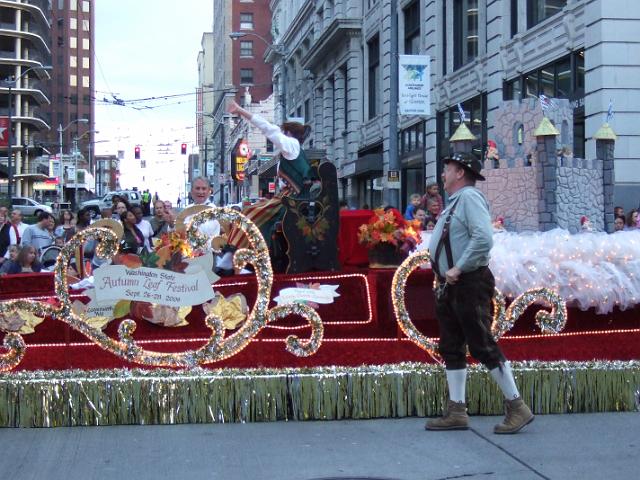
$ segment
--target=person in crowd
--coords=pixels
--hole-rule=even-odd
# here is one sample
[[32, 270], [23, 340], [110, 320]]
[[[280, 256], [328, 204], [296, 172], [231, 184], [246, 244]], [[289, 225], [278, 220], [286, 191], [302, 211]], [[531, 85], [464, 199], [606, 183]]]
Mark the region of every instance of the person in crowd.
[[116, 204], [115, 213], [118, 217], [120, 219], [122, 215], [128, 211], [130, 211], [130, 206], [125, 201], [121, 200]]
[[20, 248], [15, 260], [8, 260], [4, 262], [0, 268], [0, 274], [12, 274], [25, 273], [40, 272], [41, 266], [38, 261], [38, 254], [35, 247], [32, 245], [24, 245]]
[[365, 203], [362, 205], [362, 209], [365, 210], [370, 210], [370, 208], [369, 204]]
[[339, 203], [339, 211], [343, 211], [349, 210], [348, 202], [345, 200], [340, 200]]
[[[215, 204], [209, 200], [212, 190], [209, 180], [204, 177], [196, 177], [192, 182], [190, 194], [193, 200], [192, 205], [200, 205], [215, 206]], [[198, 230], [209, 238], [220, 236], [220, 223], [216, 220], [209, 220], [199, 225]], [[185, 220], [185, 226], [191, 218], [189, 215]]]
[[142, 234], [144, 238], [144, 248], [148, 251], [152, 251], [152, 244], [151, 239], [154, 233], [150, 222], [143, 218], [143, 212], [142, 208], [138, 206], [134, 206], [131, 210], [136, 218], [136, 225]]
[[91, 211], [87, 208], [83, 208], [78, 211], [77, 216], [76, 223], [75, 227], [76, 233], [89, 227], [91, 223]]
[[132, 211], [127, 211], [122, 213], [120, 219], [124, 229], [124, 234], [120, 246], [120, 253], [129, 253], [138, 254], [144, 246], [144, 236], [136, 225], [137, 221], [136, 217]]
[[427, 220], [427, 212], [421, 207], [417, 207], [414, 213], [414, 220], [419, 220], [420, 222], [420, 226], [422, 231], [426, 230], [425, 223], [426, 218]]
[[112, 219], [113, 217], [113, 212], [112, 208], [108, 207], [104, 207], [106, 208], [101, 209], [101, 218], [104, 219]]
[[173, 208], [172, 202], [168, 200], [164, 200], [163, 202], [165, 211], [166, 210], [172, 210]]
[[617, 207], [614, 207], [614, 218], [620, 216], [625, 217], [625, 215], [623, 207], [619, 206], [615, 206]]
[[439, 211], [443, 211], [444, 205], [442, 197], [440, 193], [438, 183], [436, 182], [432, 182], [427, 184], [426, 191], [421, 200], [421, 206], [429, 211], [428, 204], [429, 199], [435, 199], [439, 207]]
[[436, 198], [429, 198], [427, 201], [426, 209], [428, 220], [433, 221], [434, 225], [439, 218], [442, 210], [440, 204]]
[[22, 238], [21, 245], [29, 245], [35, 247], [37, 255], [38, 255], [46, 248], [54, 243], [53, 229], [55, 225], [55, 221], [53, 215], [47, 212], [40, 212], [37, 218], [38, 220], [36, 224], [28, 226], [25, 230]]
[[414, 218], [415, 211], [421, 204], [421, 196], [416, 193], [410, 195], [409, 204], [408, 204], [403, 217], [407, 220], [413, 220]]
[[149, 222], [152, 228], [153, 233], [152, 237], [159, 237], [168, 230], [169, 226], [165, 218], [165, 214], [164, 203], [161, 199], [154, 200], [154, 207], [153, 211], [154, 215]]
[[8, 258], [7, 251], [8, 247], [12, 245], [16, 245], [20, 246], [26, 229], [27, 229], [28, 225], [22, 222], [22, 214], [20, 210], [15, 209], [11, 211], [10, 220], [0, 227], [0, 257]]
[[177, 201], [177, 208], [180, 208], [181, 206], [181, 198], [182, 197], [178, 196]]
[[53, 232], [56, 237], [62, 236], [67, 242], [75, 233], [75, 221], [73, 213], [67, 209], [63, 209], [60, 214], [58, 225]]
[[146, 188], [141, 195], [141, 200], [143, 216], [150, 216], [151, 212], [150, 207], [152, 198], [150, 192]]
[[625, 230], [636, 230], [638, 227], [638, 210], [634, 209], [631, 209], [627, 215], [626, 220], [626, 225]]
[[614, 233], [620, 231], [624, 231], [625, 227], [626, 220], [624, 216], [616, 216], [614, 219]]
[[493, 314], [492, 300], [495, 288], [495, 279], [488, 266], [490, 251], [493, 245], [493, 231], [488, 201], [479, 189], [475, 187], [476, 182], [486, 180], [481, 174], [482, 163], [474, 156], [466, 153], [456, 153], [444, 159], [443, 182], [450, 201], [437, 222], [429, 243], [429, 250], [432, 254], [431, 262], [436, 281], [436, 315], [440, 329], [439, 352], [444, 361], [449, 395], [449, 400], [444, 415], [440, 418], [429, 420], [425, 426], [426, 430], [456, 430], [470, 428], [466, 407], [467, 347], [472, 356], [485, 366], [504, 394], [506, 415], [502, 423], [495, 426], [494, 434], [514, 434], [534, 420], [534, 416], [520, 396], [510, 365], [491, 333]]

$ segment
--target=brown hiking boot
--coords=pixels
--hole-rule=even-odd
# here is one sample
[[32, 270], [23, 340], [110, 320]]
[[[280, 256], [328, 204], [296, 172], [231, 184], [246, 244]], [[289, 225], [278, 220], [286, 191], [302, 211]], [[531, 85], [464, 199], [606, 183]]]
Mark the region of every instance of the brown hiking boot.
[[427, 421], [425, 428], [427, 430], [463, 430], [469, 428], [469, 418], [466, 409], [466, 403], [460, 403], [449, 400], [447, 406], [447, 408], [443, 416], [438, 418]]
[[504, 401], [506, 415], [502, 423], [498, 424], [494, 427], [494, 434], [513, 434], [518, 432], [523, 428], [534, 420], [534, 416], [529, 408], [520, 397], [513, 400], [506, 400]]

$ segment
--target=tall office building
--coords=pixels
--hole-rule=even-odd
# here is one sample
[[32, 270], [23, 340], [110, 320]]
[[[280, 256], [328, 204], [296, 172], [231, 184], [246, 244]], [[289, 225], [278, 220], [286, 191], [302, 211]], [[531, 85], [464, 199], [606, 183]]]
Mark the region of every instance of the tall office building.
[[[36, 181], [46, 178], [48, 174], [48, 165], [38, 164], [36, 160], [38, 144], [49, 129], [50, 125], [43, 115], [41, 109], [50, 102], [46, 89], [46, 83], [49, 73], [39, 67], [50, 65], [49, 22], [47, 17], [50, 2], [45, 0], [16, 1], [4, 1], [0, 3], [0, 81], [0, 134], [0, 193], [7, 194], [9, 178], [13, 179], [11, 191], [14, 196], [33, 196], [33, 186]], [[8, 163], [9, 128], [13, 131], [12, 140], [14, 162]]]
[[[51, 128], [49, 140], [52, 145], [59, 145], [59, 128], [65, 129], [62, 136], [63, 154], [72, 153], [74, 137], [80, 137], [78, 148], [87, 163], [90, 159], [91, 149], [94, 139], [95, 112], [94, 101], [95, 96], [94, 83], [94, 30], [95, 20], [93, 0], [52, 0], [51, 5], [51, 45], [53, 66], [51, 88], [51, 106], [49, 111]], [[86, 163], [79, 166], [94, 171], [93, 166]], [[72, 123], [79, 119], [87, 119], [87, 123]], [[54, 147], [51, 153], [57, 153], [59, 149]]]

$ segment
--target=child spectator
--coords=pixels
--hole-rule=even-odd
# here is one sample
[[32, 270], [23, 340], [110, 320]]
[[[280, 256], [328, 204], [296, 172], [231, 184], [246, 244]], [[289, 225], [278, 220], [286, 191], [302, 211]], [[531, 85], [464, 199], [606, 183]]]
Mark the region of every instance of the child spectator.
[[637, 226], [638, 220], [638, 212], [636, 209], [632, 209], [627, 215], [626, 220], [626, 225], [625, 230], [634, 230], [638, 228]]
[[625, 217], [623, 216], [616, 216], [614, 220], [614, 232], [623, 231], [625, 227]]
[[439, 192], [439, 185], [435, 182], [427, 184], [426, 191], [425, 195], [421, 198], [421, 206], [429, 212], [428, 205], [428, 199], [435, 199], [439, 206], [439, 212], [441, 212], [444, 206], [443, 200], [441, 195]]
[[425, 220], [427, 217], [427, 213], [423, 208], [419, 207], [415, 209], [414, 215], [414, 219], [420, 221], [420, 227], [423, 232], [425, 229]]
[[415, 210], [421, 205], [421, 195], [415, 193], [410, 196], [409, 204], [407, 206], [404, 216], [405, 220], [414, 220]]
[[614, 207], [614, 218], [618, 217], [622, 217], [624, 218], [625, 216], [623, 207], [619, 206], [615, 206], [617, 207]]

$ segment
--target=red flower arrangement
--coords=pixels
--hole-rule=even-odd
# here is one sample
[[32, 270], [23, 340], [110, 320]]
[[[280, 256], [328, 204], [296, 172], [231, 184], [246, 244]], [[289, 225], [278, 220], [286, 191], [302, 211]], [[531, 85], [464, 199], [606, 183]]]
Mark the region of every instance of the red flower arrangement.
[[420, 220], [405, 220], [397, 209], [390, 208], [386, 211], [380, 208], [374, 210], [374, 215], [369, 219], [368, 223], [361, 225], [358, 232], [358, 241], [370, 249], [375, 247], [380, 244], [385, 243], [392, 245], [401, 251], [406, 254], [421, 242], [420, 227]]

